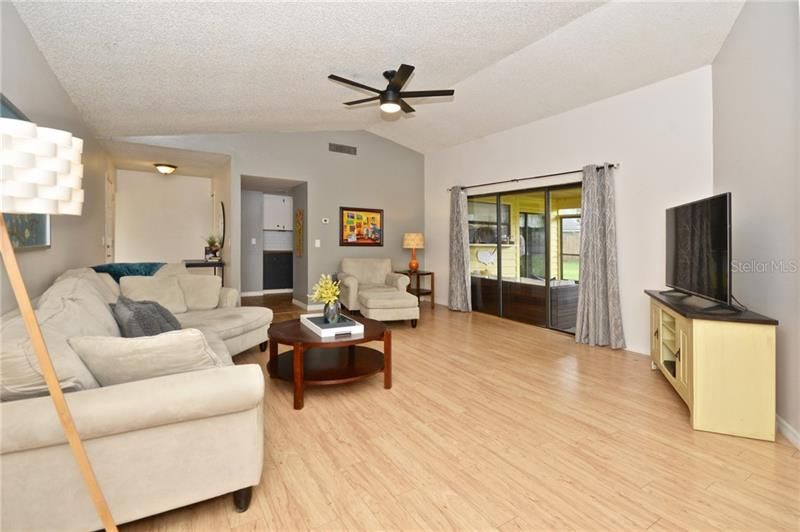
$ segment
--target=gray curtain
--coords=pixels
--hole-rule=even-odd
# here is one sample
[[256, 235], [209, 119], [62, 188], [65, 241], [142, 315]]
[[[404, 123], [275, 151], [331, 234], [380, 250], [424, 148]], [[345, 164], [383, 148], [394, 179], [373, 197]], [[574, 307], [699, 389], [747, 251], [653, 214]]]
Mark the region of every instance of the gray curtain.
[[580, 278], [575, 338], [577, 343], [624, 348], [625, 344], [619, 296], [613, 170], [608, 164], [598, 168], [595, 164], [583, 167], [580, 263]]
[[469, 242], [468, 219], [468, 207], [466, 194], [461, 187], [453, 187], [451, 191], [450, 226], [449, 286], [449, 298], [448, 305], [451, 310], [470, 312], [471, 308]]

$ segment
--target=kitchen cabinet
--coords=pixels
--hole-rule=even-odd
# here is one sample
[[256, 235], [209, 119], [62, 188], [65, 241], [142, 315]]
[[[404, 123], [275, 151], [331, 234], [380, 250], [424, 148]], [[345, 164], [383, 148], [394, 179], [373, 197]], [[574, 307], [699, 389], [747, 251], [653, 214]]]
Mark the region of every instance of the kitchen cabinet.
[[290, 196], [282, 196], [278, 195], [264, 194], [263, 211], [264, 230], [292, 231], [293, 227], [293, 198]]

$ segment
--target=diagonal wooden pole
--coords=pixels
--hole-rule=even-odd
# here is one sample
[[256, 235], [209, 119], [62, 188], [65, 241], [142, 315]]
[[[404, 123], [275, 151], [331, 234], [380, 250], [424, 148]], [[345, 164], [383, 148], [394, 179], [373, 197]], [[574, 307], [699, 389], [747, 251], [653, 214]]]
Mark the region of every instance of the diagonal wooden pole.
[[71, 450], [90, 495], [98, 515], [105, 529], [110, 532], [117, 529], [108, 505], [98, 483], [75, 425], [63, 393], [61, 389], [36, 316], [20, 272], [14, 251], [2, 213], [0, 213], [0, 252], [27, 331], [30, 338], [41, 370]]

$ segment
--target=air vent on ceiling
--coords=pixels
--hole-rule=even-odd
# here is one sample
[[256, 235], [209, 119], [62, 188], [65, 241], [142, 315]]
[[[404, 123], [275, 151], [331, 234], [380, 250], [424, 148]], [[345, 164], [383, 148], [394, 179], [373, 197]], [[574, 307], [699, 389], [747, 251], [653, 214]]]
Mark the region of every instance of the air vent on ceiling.
[[333, 143], [329, 143], [329, 151], [339, 153], [347, 154], [355, 156], [357, 155], [357, 147]]

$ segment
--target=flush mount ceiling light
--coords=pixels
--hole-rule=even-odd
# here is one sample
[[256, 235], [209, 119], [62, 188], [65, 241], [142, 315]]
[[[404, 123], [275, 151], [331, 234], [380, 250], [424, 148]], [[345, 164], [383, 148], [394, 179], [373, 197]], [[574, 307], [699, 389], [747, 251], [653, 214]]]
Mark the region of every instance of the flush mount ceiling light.
[[154, 165], [158, 172], [164, 175], [168, 175], [174, 173], [177, 168], [177, 166], [169, 164], [163, 163], [155, 163]]

